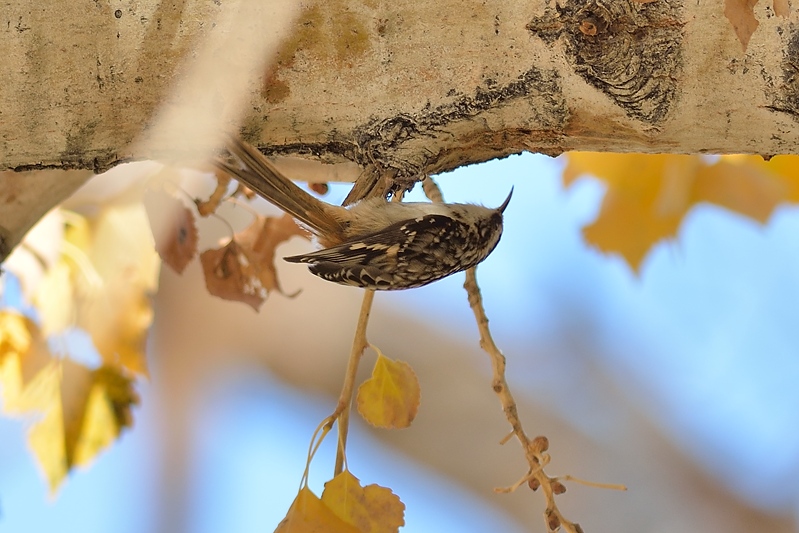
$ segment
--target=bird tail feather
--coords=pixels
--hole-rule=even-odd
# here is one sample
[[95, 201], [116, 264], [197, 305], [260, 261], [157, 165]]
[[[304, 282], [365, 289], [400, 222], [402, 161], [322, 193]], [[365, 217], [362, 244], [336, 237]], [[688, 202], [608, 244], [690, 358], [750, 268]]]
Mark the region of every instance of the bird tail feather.
[[238, 165], [219, 159], [213, 160], [216, 166], [232, 176], [265, 199], [308, 226], [318, 236], [328, 239], [336, 237], [343, 241], [343, 224], [330, 213], [334, 209], [344, 209], [328, 205], [310, 195], [285, 176], [262, 154], [255, 148], [237, 138], [231, 138], [226, 147], [234, 158], [238, 160]]

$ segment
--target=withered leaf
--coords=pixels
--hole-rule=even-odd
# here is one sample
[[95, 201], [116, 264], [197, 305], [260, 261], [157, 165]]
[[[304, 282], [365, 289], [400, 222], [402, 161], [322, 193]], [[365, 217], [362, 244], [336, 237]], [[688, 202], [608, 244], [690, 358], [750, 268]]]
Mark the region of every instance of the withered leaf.
[[329, 185], [326, 183], [312, 182], [308, 184], [309, 189], [319, 195], [326, 195], [329, 191]]
[[226, 196], [229, 184], [232, 179], [229, 175], [219, 170], [215, 170], [214, 175], [216, 179], [217, 183], [214, 190], [208, 200], [203, 201], [198, 199], [194, 200], [199, 214], [203, 217], [206, 217], [216, 212], [219, 207]]
[[163, 191], [157, 190], [151, 190], [146, 193], [144, 201], [145, 206], [155, 242], [155, 247], [162, 261], [180, 275], [197, 253], [198, 234], [193, 213], [181, 201]]
[[207, 250], [200, 255], [200, 261], [202, 265], [207, 289], [209, 293], [220, 298], [233, 301], [240, 301], [249, 305], [257, 312], [265, 300], [267, 293], [258, 276], [252, 260], [235, 240], [231, 240], [228, 244], [220, 248]]
[[[280, 217], [270, 217], [258, 216], [251, 225], [235, 235], [234, 239], [246, 252], [248, 257], [252, 260], [255, 273], [267, 293], [276, 290], [283, 294], [285, 294], [280, 286], [275, 266], [275, 250], [278, 245], [294, 236], [307, 237], [307, 233], [299, 227], [291, 216], [284, 215]], [[299, 291], [287, 296], [291, 297], [296, 296]]]

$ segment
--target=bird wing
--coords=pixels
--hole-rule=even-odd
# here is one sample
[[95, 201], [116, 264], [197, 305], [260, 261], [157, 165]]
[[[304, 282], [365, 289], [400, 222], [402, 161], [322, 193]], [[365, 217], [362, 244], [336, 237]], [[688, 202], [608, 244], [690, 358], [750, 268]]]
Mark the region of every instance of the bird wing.
[[290, 262], [313, 263], [324, 261], [341, 264], [369, 264], [377, 260], [383, 261], [387, 257], [396, 259], [409, 252], [409, 248], [430, 253], [425, 245], [432, 245], [436, 243], [437, 237], [447, 232], [454, 223], [452, 218], [443, 215], [433, 214], [395, 223], [381, 231], [351, 239], [338, 245], [305, 254], [287, 257], [283, 258]]
[[440, 272], [440, 268], [430, 269], [437, 262], [445, 262], [447, 254], [442, 237], [450, 233], [455, 221], [451, 218], [443, 215], [433, 214], [398, 222], [378, 232], [349, 240], [339, 245], [306, 254], [285, 257], [285, 261], [311, 264], [312, 273], [327, 280], [360, 287], [382, 289], [397, 287], [397, 276], [413, 279], [418, 278], [420, 282], [429, 282], [427, 272]]

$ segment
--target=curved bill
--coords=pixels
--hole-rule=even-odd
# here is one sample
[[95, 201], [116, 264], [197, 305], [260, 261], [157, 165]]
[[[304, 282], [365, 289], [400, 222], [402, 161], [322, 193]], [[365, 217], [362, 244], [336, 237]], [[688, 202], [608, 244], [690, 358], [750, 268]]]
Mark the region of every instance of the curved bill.
[[513, 193], [513, 186], [507, 198], [506, 199], [497, 209], [502, 214], [508, 205]]

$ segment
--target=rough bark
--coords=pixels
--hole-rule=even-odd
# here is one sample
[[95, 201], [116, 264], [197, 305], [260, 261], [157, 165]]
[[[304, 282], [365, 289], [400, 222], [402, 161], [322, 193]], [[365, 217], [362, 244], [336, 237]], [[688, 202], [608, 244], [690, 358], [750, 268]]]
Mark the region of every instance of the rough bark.
[[[773, 154], [795, 152], [799, 143], [796, 68], [791, 59], [799, 46], [799, 36], [788, 17], [776, 16], [770, 5], [756, 5], [758, 25], [745, 51], [720, 2], [601, 0], [455, 2], [451, 0], [378, 2], [373, 0], [303, 3], [284, 29], [277, 15], [230, 17], [246, 8], [247, 2], [190, 0], [112, 4], [103, 1], [35, 2], [12, 0], [4, 5], [0, 44], [6, 55], [0, 65], [0, 170], [73, 169], [105, 170], [120, 162], [141, 159], [169, 159], [190, 153], [193, 141], [179, 130], [159, 129], [159, 118], [180, 107], [217, 116], [216, 129], [234, 131], [240, 126], [246, 138], [273, 155], [296, 156], [329, 162], [354, 162], [371, 176], [384, 175], [409, 179], [527, 150], [555, 155], [570, 149], [656, 152]], [[235, 43], [244, 33], [282, 39], [263, 67], [250, 64], [246, 83], [221, 73], [182, 93], [175, 90], [205, 60], [235, 65], [253, 45]], [[6, 235], [18, 233], [19, 224], [0, 203], [0, 224]], [[208, 44], [215, 41], [234, 45], [232, 53]], [[233, 95], [246, 93], [243, 115]]]

